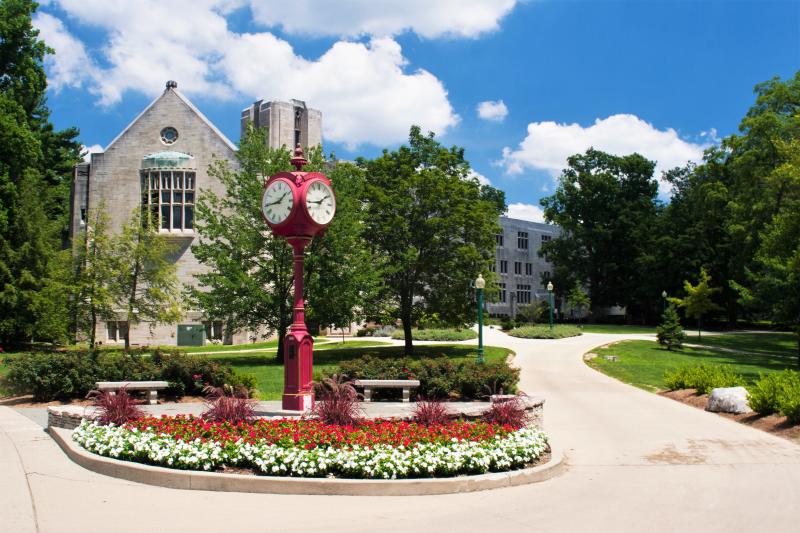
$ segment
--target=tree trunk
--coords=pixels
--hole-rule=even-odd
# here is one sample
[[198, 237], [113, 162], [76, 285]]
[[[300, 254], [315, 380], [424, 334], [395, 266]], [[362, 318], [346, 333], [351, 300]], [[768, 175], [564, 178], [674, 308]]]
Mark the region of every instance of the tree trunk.
[[702, 316], [698, 316], [697, 320], [698, 322], [698, 340], [702, 339], [701, 338], [702, 320]]
[[90, 351], [94, 351], [95, 344], [96, 340], [96, 326], [97, 320], [96, 311], [94, 305], [91, 305], [90, 310], [90, 316], [91, 318], [89, 342]]
[[140, 269], [138, 258], [135, 263], [132, 278], [132, 287], [129, 297], [127, 318], [128, 326], [125, 333], [125, 350], [126, 352], [130, 350], [130, 333], [132, 322], [131, 317], [135, 315], [132, 312], [136, 305], [136, 294], [138, 283], [138, 277]]
[[412, 297], [404, 293], [401, 297], [401, 317], [404, 333], [404, 356], [413, 356], [412, 318]]

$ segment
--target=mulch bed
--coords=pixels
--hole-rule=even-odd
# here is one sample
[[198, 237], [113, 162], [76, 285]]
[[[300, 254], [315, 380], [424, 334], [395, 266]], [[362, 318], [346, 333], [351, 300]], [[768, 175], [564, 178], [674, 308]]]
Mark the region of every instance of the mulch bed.
[[[787, 439], [800, 444], [800, 424], [790, 424], [785, 417], [775, 414], [771, 415], [761, 415], [757, 413], [742, 414], [720, 413], [715, 413], [721, 416], [728, 418], [755, 428]], [[708, 399], [708, 395], [697, 395], [695, 389], [684, 389], [673, 391], [664, 391], [658, 392], [659, 395], [687, 404], [700, 409], [705, 409]]]

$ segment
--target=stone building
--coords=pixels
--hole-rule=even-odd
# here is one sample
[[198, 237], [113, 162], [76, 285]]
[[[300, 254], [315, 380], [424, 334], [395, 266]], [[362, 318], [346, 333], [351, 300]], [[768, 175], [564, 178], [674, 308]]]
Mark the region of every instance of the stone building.
[[486, 304], [486, 309], [490, 316], [504, 316], [515, 317], [520, 306], [547, 299], [546, 282], [541, 282], [551, 274], [551, 264], [538, 255], [541, 245], [560, 234], [560, 227], [552, 225], [504, 217], [500, 217], [501, 232], [496, 235], [496, 255], [493, 270], [498, 277], [499, 291], [495, 302]]
[[[224, 159], [236, 166], [236, 146], [179, 91], [175, 82], [169, 81], [163, 94], [158, 97], [100, 153], [92, 153], [90, 162], [76, 165], [72, 181], [70, 236], [77, 237], [85, 235], [88, 210], [102, 208], [108, 214], [112, 231], [119, 231], [136, 209], [147, 209], [157, 218], [160, 232], [175, 242], [177, 250], [174, 256], [179, 283], [195, 284], [195, 275], [204, 270], [192, 253], [191, 246], [197, 237], [194, 228], [195, 201], [200, 190], [207, 189], [220, 196], [226, 194], [223, 185], [206, 171], [215, 160]], [[242, 120], [254, 120], [259, 127], [269, 127], [269, 145], [293, 147], [297, 140], [305, 147], [321, 144], [321, 112], [306, 107], [304, 102], [294, 100], [289, 103], [258, 101], [244, 111]], [[240, 331], [222, 340], [222, 323], [206, 321], [200, 312], [188, 311], [178, 324], [152, 326], [148, 323], [135, 324], [130, 331], [130, 342], [135, 345], [155, 344], [166, 345], [202, 343], [205, 339], [218, 339], [230, 343], [247, 342], [255, 332]], [[119, 320], [98, 324], [97, 340], [106, 343], [122, 343], [128, 326], [123, 313]]]

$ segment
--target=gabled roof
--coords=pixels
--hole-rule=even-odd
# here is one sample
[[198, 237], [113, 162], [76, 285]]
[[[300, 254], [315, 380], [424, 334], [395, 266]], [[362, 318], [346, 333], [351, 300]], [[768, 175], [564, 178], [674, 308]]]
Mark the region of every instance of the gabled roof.
[[169, 92], [171, 91], [188, 107], [233, 151], [237, 151], [238, 149], [235, 144], [226, 137], [199, 109], [194, 106], [188, 98], [178, 91], [176, 87], [169, 84], [175, 82], [169, 82], [166, 90], [149, 104], [130, 124], [107, 145], [104, 151], [107, 151], [143, 116], [161, 99]]

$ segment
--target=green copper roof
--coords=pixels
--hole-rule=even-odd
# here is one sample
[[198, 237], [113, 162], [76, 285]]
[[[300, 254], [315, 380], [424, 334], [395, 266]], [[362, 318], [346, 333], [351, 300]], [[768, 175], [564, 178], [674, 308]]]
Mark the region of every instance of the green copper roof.
[[142, 168], [189, 168], [194, 166], [194, 157], [188, 154], [172, 151], [162, 151], [146, 155], [142, 161]]

